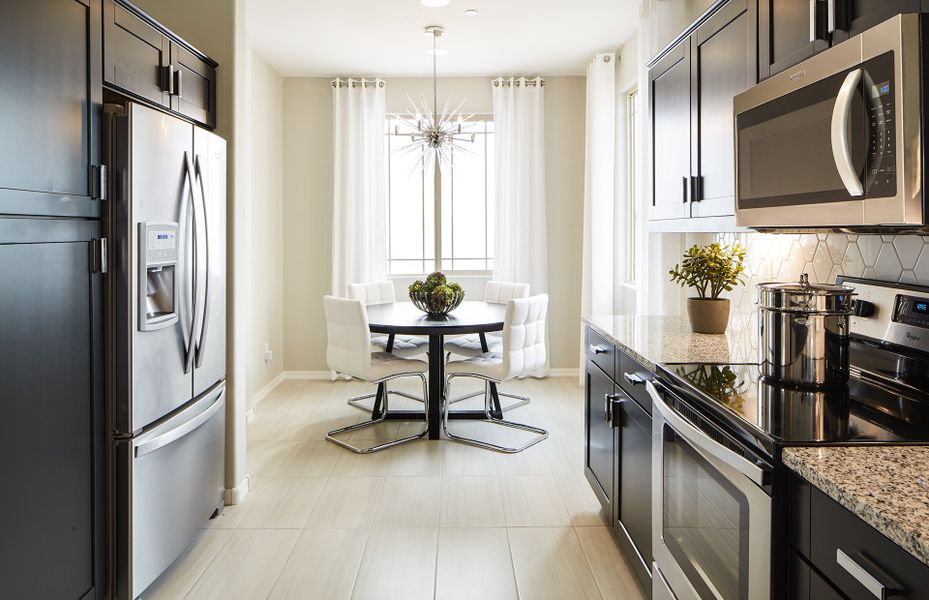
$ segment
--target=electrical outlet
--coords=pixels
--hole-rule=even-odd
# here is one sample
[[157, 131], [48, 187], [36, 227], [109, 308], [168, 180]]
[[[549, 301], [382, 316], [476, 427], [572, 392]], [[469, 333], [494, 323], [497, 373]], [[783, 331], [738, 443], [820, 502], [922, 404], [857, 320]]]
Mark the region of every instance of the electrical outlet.
[[271, 349], [270, 344], [269, 342], [266, 342], [265, 349], [265, 362], [268, 363], [272, 361], [273, 357], [273, 353]]

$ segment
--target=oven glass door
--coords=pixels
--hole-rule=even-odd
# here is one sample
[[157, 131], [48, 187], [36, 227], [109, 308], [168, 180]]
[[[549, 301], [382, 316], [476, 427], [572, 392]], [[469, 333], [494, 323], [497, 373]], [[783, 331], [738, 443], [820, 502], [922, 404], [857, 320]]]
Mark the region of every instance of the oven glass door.
[[737, 599], [749, 599], [750, 499], [741, 491], [681, 436], [677, 435], [671, 427], [665, 426], [663, 438], [662, 540], [691, 585], [698, 593], [700, 598]]
[[896, 195], [893, 101], [895, 91], [893, 53], [889, 52], [863, 64], [823, 79], [741, 113], [736, 116], [738, 185], [737, 200], [739, 210], [860, 200], [866, 197], [883, 197]]

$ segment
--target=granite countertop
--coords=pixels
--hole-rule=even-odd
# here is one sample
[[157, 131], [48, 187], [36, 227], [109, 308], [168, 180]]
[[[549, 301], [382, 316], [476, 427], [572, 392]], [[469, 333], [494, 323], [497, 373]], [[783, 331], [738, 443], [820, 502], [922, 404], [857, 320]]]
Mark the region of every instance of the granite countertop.
[[692, 333], [687, 316], [597, 315], [582, 318], [584, 322], [613, 343], [635, 358], [647, 368], [654, 371], [659, 364], [692, 362], [729, 363], [754, 363], [758, 362], [757, 341], [757, 330], [748, 323], [742, 325], [732, 322], [726, 334], [713, 335]]
[[781, 456], [785, 465], [872, 526], [925, 564], [929, 565], [929, 446], [858, 446], [848, 447], [786, 448]]

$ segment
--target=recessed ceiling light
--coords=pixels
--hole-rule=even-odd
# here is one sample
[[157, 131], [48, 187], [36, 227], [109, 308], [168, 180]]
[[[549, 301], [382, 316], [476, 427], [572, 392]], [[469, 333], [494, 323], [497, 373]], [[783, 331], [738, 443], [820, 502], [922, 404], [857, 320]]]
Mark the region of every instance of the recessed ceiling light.
[[420, 2], [423, 6], [430, 7], [434, 8], [447, 6], [450, 4], [450, 0], [420, 0]]
[[433, 49], [429, 49], [426, 51], [428, 55], [444, 56], [444, 55], [448, 54], [448, 50], [443, 48], [438, 48], [434, 50]]
[[471, 8], [473, 9], [469, 9], [465, 10], [464, 14], [467, 16], [471, 17], [476, 16], [479, 14], [479, 10]]

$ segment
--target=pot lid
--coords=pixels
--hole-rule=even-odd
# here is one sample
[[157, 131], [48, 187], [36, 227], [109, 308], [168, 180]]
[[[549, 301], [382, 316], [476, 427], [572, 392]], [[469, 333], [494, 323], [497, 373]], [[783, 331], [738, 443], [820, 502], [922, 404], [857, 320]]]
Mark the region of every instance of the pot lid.
[[822, 296], [845, 295], [854, 294], [854, 288], [846, 285], [835, 284], [813, 283], [809, 281], [809, 277], [807, 273], [801, 273], [799, 282], [766, 282], [757, 284], [758, 291], [771, 292], [781, 292], [789, 294], [795, 294], [807, 296]]

